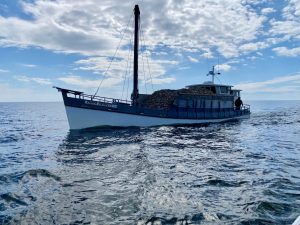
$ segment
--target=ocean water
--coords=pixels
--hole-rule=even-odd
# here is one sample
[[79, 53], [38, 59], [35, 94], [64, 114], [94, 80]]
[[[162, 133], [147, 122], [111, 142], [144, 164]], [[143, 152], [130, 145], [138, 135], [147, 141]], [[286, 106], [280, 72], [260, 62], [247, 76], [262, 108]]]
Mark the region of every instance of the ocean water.
[[189, 224], [291, 224], [300, 213], [300, 101], [262, 101], [251, 102], [252, 114], [250, 119], [219, 124], [212, 124], [204, 126], [166, 126], [149, 128], [99, 129], [76, 132], [69, 132], [63, 103], [0, 103], [0, 224], [101, 224], [105, 225], [126, 224], [130, 225]]

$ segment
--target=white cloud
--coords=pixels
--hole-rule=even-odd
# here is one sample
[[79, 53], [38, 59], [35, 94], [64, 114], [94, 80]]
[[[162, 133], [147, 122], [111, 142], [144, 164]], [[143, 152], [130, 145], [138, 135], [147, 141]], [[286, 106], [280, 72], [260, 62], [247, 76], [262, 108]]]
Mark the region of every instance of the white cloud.
[[9, 71], [10, 70], [0, 69], [0, 73], [8, 73]]
[[188, 66], [180, 66], [182, 67], [178, 67], [177, 70], [186, 70], [191, 68]]
[[272, 21], [271, 23], [272, 29], [271, 27], [270, 33], [274, 35], [282, 35], [284, 39], [289, 39], [293, 38], [300, 39], [300, 22], [299, 22], [295, 20], [287, 20], [285, 21]]
[[258, 59], [260, 57], [254, 56], [250, 56], [246, 58], [249, 60], [254, 61]]
[[[55, 2], [37, 1], [36, 4], [32, 3], [24, 3], [24, 7], [27, 13], [33, 14], [35, 21], [28, 21], [13, 17], [5, 18], [0, 16], [0, 35], [2, 39], [0, 43], [5, 46], [13, 46], [25, 47], [36, 46], [51, 50], [69, 53], [94, 54], [101, 53], [101, 50], [106, 50], [116, 46], [116, 37], [108, 34], [103, 29], [98, 29], [97, 32], [88, 29], [88, 25], [81, 30], [79, 26], [75, 26], [75, 21], [80, 23], [80, 17], [76, 18], [76, 4], [73, 5], [61, 2]], [[67, 19], [69, 13], [73, 14], [73, 23]]]
[[166, 77], [164, 78], [153, 78], [152, 81], [153, 84], [166, 84], [171, 83], [176, 81], [177, 80], [173, 77]]
[[[131, 77], [133, 72], [131, 63], [127, 64], [127, 60], [123, 60], [121, 57], [121, 61], [115, 62], [110, 63], [111, 60], [105, 57], [91, 57], [77, 61], [74, 63], [78, 66], [74, 69], [77, 69], [91, 71], [96, 74], [100, 74], [106, 78], [113, 78], [113, 80], [118, 80], [121, 82], [124, 80], [125, 76]], [[170, 78], [165, 77], [166, 69], [170, 67], [177, 66], [179, 62], [172, 60], [156, 60], [150, 59], [149, 61], [144, 58], [143, 60], [140, 55], [139, 75], [139, 79], [144, 82], [149, 83], [154, 82], [154, 80], [157, 85], [160, 81], [161, 84], [171, 82]], [[123, 56], [124, 55], [129, 53], [122, 52]], [[110, 65], [110, 69], [108, 71], [107, 69]], [[150, 68], [150, 73], [148, 72]], [[148, 65], [148, 61], [149, 63], [149, 68]]]
[[189, 56], [188, 57], [189, 61], [194, 62], [199, 62], [199, 60], [193, 57]]
[[30, 68], [34, 68], [38, 66], [37, 65], [31, 64], [21, 64], [22, 66]]
[[204, 54], [203, 52], [200, 56], [204, 58], [210, 59], [213, 58], [213, 54], [211, 50], [207, 48], [202, 49], [204, 50]]
[[269, 14], [277, 11], [273, 8], [263, 8], [261, 11], [261, 13], [265, 15], [268, 14]]
[[19, 81], [24, 82], [33, 82], [43, 85], [49, 85], [53, 83], [49, 80], [51, 79], [36, 77], [20, 76], [15, 76], [14, 78]]
[[271, 26], [270, 33], [274, 35], [279, 35], [283, 37], [288, 40], [294, 38], [299, 40], [300, 38], [300, 22], [299, 18], [300, 14], [300, 1], [298, 0], [289, 0], [287, 6], [282, 10], [283, 12], [283, 20], [279, 21], [273, 20], [270, 22]]
[[248, 4], [257, 5], [262, 4], [271, 0], [242, 0], [243, 5], [244, 4]]
[[300, 47], [295, 48], [291, 48], [289, 49], [285, 47], [276, 47], [278, 48], [273, 48], [273, 52], [274, 50], [278, 55], [282, 56], [295, 57], [300, 56]]
[[29, 88], [13, 87], [7, 84], [0, 84], [0, 89], [2, 93], [0, 96], [0, 102], [23, 102], [48, 101], [61, 101], [61, 96], [57, 95], [57, 93], [52, 91], [54, 90], [52, 89], [47, 89], [43, 90], [31, 88]]
[[258, 50], [261, 49], [268, 47], [268, 44], [265, 42], [255, 42], [253, 43], [249, 43], [241, 45], [239, 48], [242, 52], [253, 52]]
[[[113, 1], [103, 0], [100, 5], [98, 0], [83, 1], [79, 0], [70, 1], [66, 0], [54, 1], [46, 1], [38, 0], [33, 3], [23, 1], [23, 8], [26, 13], [32, 15], [33, 21], [26, 20], [15, 17], [4, 18], [0, 16], [0, 34], [2, 38], [0, 42], [1, 46], [9, 46], [13, 45], [21, 47], [37, 46], [47, 49], [69, 53], [78, 53], [91, 56], [102, 56], [109, 52], [111, 56], [116, 48], [121, 33], [125, 28], [134, 4], [134, 1]], [[140, 2], [142, 26], [147, 45], [154, 47], [161, 45], [182, 51], [195, 52], [203, 52], [210, 57], [211, 52], [204, 50], [214, 48], [226, 57], [239, 56], [238, 47], [245, 42], [251, 42], [258, 38], [266, 16], [259, 15], [247, 5], [254, 2], [235, 0], [230, 1], [224, 0], [217, 1], [205, 0], [201, 1], [195, 0], [184, 0], [178, 4], [176, 0], [168, 1], [154, 1]], [[126, 34], [123, 45], [129, 42], [130, 36]]]
[[101, 87], [106, 88], [106, 87], [110, 87], [120, 83], [121, 81], [120, 79], [114, 78], [110, 77], [112, 78], [96, 79], [90, 79], [82, 78], [79, 76], [69, 75], [71, 76], [60, 77], [57, 79], [65, 83], [70, 85], [74, 85], [83, 88], [96, 88], [98, 87], [100, 83], [102, 83]]
[[295, 92], [295, 91], [299, 92], [300, 90], [300, 83], [299, 85], [300, 78], [300, 74], [296, 74], [294, 75], [284, 76], [260, 82], [252, 82], [235, 85], [235, 87], [244, 91], [253, 93], [262, 92], [270, 92], [274, 93], [279, 92]]
[[221, 64], [217, 66], [217, 69], [221, 71], [228, 71], [232, 69], [232, 66], [228, 64]]

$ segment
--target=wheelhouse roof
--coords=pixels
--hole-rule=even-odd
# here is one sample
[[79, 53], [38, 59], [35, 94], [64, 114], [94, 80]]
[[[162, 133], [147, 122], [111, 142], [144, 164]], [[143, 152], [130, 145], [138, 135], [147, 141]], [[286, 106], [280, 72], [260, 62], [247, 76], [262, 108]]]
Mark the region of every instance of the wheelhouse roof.
[[216, 86], [221, 87], [234, 87], [231, 85], [224, 85], [220, 84], [208, 83], [202, 83], [204, 84], [199, 84], [189, 85], [185, 87], [194, 87], [198, 86], [207, 87], [215, 86], [216, 88]]

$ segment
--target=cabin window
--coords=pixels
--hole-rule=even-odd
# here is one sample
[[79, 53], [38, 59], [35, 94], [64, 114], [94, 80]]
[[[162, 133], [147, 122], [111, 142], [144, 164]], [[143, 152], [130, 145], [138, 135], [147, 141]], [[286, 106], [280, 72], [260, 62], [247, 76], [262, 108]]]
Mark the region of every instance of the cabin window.
[[197, 102], [197, 106], [195, 107], [200, 108], [205, 108], [205, 101], [200, 99], [198, 99]]
[[205, 108], [205, 100], [199, 100], [200, 103], [199, 108]]
[[232, 91], [232, 93], [235, 97], [239, 97], [240, 95], [240, 91]]
[[180, 107], [185, 108], [187, 104], [186, 100], [182, 99], [178, 100], [178, 107]]
[[230, 101], [222, 101], [221, 104], [222, 102], [221, 107], [222, 108], [232, 108], [232, 102]]
[[212, 103], [212, 108], [219, 108], [219, 101], [215, 100], [213, 100]]
[[190, 108], [194, 108], [194, 107], [193, 104], [194, 106], [194, 101], [192, 100], [188, 100], [188, 107]]
[[214, 85], [212, 88], [211, 86], [211, 90], [215, 95], [216, 93], [216, 87]]
[[224, 101], [220, 101], [220, 108], [226, 108], [226, 103], [228, 102]]
[[211, 108], [212, 102], [213, 101], [207, 100], [205, 100], [205, 108]]
[[228, 88], [223, 86], [221, 86], [220, 89], [220, 93], [225, 94], [229, 93], [228, 92]]

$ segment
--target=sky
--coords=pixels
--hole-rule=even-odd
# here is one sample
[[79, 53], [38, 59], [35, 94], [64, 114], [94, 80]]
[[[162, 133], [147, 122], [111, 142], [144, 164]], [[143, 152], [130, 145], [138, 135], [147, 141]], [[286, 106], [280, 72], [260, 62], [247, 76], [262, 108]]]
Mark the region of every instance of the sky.
[[160, 89], [177, 89], [193, 84], [199, 84], [211, 79], [207, 74], [213, 65], [222, 74], [216, 77], [215, 83], [232, 85], [236, 88], [242, 89], [242, 99], [247, 100], [300, 100], [300, 0], [164, 0], [139, 0], [135, 1], [103, 0], [0, 0], [0, 102], [41, 101], [62, 101], [61, 96], [52, 86], [82, 91], [93, 95], [100, 84], [98, 95], [116, 98], [129, 99], [132, 91], [132, 68], [133, 10], [135, 4], [139, 4], [141, 15], [141, 22], [139, 60], [139, 92], [148, 94]]

